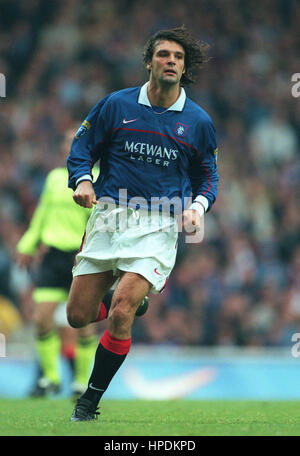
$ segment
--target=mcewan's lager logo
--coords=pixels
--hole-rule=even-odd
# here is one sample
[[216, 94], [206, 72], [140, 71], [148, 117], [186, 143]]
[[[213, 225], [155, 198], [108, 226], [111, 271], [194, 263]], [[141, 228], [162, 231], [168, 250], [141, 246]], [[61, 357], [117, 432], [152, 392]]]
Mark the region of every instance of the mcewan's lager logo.
[[125, 151], [130, 153], [130, 158], [133, 160], [137, 160], [158, 165], [163, 166], [169, 166], [170, 162], [176, 160], [178, 156], [178, 149], [169, 149], [163, 146], [155, 145], [147, 143], [131, 142], [125, 141]]

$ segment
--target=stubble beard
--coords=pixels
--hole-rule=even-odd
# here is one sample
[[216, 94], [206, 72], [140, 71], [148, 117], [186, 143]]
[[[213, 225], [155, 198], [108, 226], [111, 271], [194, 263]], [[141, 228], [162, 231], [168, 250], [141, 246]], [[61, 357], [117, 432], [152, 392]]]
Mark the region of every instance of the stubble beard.
[[176, 78], [170, 77], [165, 77], [163, 74], [161, 77], [157, 79], [157, 81], [163, 88], [168, 89], [172, 88], [174, 86], [179, 85], [180, 81], [177, 76]]

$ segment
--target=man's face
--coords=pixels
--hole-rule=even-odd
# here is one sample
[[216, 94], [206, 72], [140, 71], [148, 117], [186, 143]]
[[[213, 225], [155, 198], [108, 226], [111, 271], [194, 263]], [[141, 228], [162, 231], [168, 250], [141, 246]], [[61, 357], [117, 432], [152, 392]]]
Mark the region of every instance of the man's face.
[[185, 70], [185, 52], [183, 47], [177, 42], [164, 40], [166, 41], [160, 41], [156, 44], [151, 62], [148, 62], [147, 67], [151, 72], [149, 76], [158, 82], [168, 84], [179, 84], [181, 77]]

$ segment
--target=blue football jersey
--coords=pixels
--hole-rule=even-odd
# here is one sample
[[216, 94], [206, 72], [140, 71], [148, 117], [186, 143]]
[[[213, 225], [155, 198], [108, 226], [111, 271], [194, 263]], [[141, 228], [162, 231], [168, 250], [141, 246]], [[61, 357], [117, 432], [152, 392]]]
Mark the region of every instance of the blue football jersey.
[[[75, 189], [80, 180], [92, 180], [92, 167], [100, 159], [100, 175], [93, 184], [97, 198], [112, 200], [122, 205], [132, 201], [140, 201], [139, 208], [153, 208], [153, 201], [177, 199], [181, 201], [180, 211], [184, 209], [190, 197], [205, 203], [205, 209], [209, 211], [217, 196], [218, 175], [216, 158], [217, 152], [217, 143], [214, 125], [209, 115], [200, 107], [187, 97], [183, 88], [177, 101], [168, 109], [151, 106], [147, 94], [147, 83], [140, 87], [124, 89], [106, 96], [93, 108], [76, 133], [67, 162], [69, 173], [69, 187]], [[126, 190], [120, 193], [120, 189]]]

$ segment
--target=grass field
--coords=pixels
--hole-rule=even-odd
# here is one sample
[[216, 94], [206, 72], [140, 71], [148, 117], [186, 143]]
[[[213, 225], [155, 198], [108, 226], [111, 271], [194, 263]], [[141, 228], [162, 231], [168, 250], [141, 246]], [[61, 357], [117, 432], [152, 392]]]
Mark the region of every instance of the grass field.
[[31, 399], [0, 399], [0, 436], [7, 436], [178, 436], [300, 436], [300, 402], [294, 401], [197, 401], [189, 400], [155, 401], [127, 400], [129, 401], [103, 400], [101, 404], [101, 414], [96, 422], [80, 423], [72, 423], [69, 419], [73, 409], [73, 403], [67, 399], [55, 399], [51, 400]]

